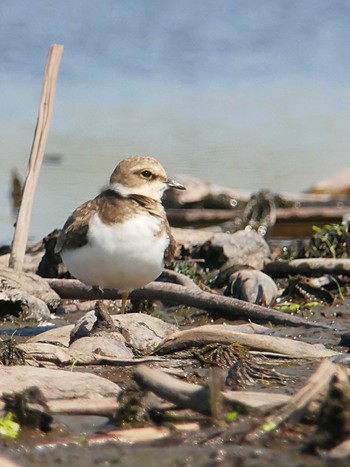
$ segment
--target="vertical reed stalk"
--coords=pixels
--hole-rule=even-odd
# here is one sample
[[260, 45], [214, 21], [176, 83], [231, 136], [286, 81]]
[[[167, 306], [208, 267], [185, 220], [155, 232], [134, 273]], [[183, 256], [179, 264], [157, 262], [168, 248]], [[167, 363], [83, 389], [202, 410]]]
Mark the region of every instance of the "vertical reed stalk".
[[33, 203], [42, 162], [46, 146], [55, 94], [57, 77], [59, 67], [63, 51], [63, 46], [55, 44], [50, 47], [44, 75], [41, 97], [36, 128], [34, 133], [34, 137], [28, 164], [27, 172], [23, 190], [23, 196], [18, 215], [12, 243], [11, 253], [9, 261], [9, 267], [21, 271], [23, 267], [25, 253], [29, 230]]

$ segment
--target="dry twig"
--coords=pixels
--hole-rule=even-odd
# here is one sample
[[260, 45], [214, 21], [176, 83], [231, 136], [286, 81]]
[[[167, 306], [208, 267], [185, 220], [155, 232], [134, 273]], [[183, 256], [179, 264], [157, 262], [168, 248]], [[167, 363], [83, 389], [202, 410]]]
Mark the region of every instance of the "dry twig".
[[56, 83], [58, 70], [63, 50], [63, 45], [53, 45], [50, 49], [45, 71], [37, 123], [34, 136], [23, 193], [22, 200], [17, 219], [16, 225], [9, 262], [9, 266], [19, 271], [22, 270], [30, 223], [33, 202], [47, 140], [52, 111], [54, 100]]
[[195, 328], [176, 332], [166, 337], [152, 353], [156, 355], [161, 355], [171, 353], [177, 351], [205, 345], [212, 343], [230, 344], [235, 343], [241, 345], [270, 354], [277, 354], [282, 357], [310, 359], [331, 357], [337, 355], [338, 353], [325, 348], [322, 344], [309, 344], [304, 342], [286, 338], [268, 335], [244, 333], [230, 330], [221, 325], [206, 325]]
[[291, 275], [318, 276], [326, 274], [336, 274], [348, 276], [350, 275], [350, 259], [314, 258], [304, 258], [302, 259], [296, 259], [288, 261], [277, 261], [267, 264], [264, 268], [264, 272], [272, 277], [287, 277]]
[[345, 367], [333, 363], [328, 360], [324, 360], [310, 377], [305, 385], [295, 394], [291, 398], [288, 403], [275, 413], [265, 419], [262, 425], [247, 435], [246, 439], [249, 441], [255, 441], [274, 431], [279, 426], [288, 419], [292, 417], [299, 418], [306, 409], [310, 402], [323, 395], [323, 397], [326, 393], [332, 378], [336, 373], [342, 378], [347, 379]]
[[[134, 377], [137, 383], [142, 387], [153, 392], [160, 397], [182, 408], [188, 408], [204, 414], [210, 414], [211, 410], [210, 401], [210, 393], [207, 387], [181, 381], [159, 370], [144, 365], [140, 365], [134, 372]], [[263, 410], [281, 405], [289, 400], [289, 396], [262, 392], [234, 391], [221, 391], [223, 401], [228, 403], [233, 406], [246, 410], [259, 408]]]
[[[143, 288], [134, 290], [130, 295], [130, 299], [140, 299], [159, 300], [176, 304], [190, 306], [206, 310], [210, 312], [216, 312], [222, 316], [230, 318], [251, 320], [260, 322], [293, 326], [317, 327], [329, 329], [329, 326], [319, 323], [314, 323], [300, 317], [291, 315], [272, 309], [242, 301], [237, 299], [203, 291], [198, 286], [190, 287], [170, 283], [152, 282]], [[61, 298], [80, 299], [95, 299], [93, 291], [79, 281], [70, 279], [47, 279], [48, 284], [59, 294]], [[103, 299], [118, 299], [122, 296], [115, 290], [104, 290]]]

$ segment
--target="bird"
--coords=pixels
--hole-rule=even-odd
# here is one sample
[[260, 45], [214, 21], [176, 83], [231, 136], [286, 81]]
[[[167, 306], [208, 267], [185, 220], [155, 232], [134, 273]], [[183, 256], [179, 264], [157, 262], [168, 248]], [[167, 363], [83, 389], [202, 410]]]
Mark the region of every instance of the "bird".
[[120, 161], [110, 176], [109, 185], [94, 198], [80, 205], [67, 219], [57, 239], [55, 252], [60, 254], [65, 265], [72, 275], [101, 295], [105, 288], [118, 290], [122, 298], [121, 313], [124, 314], [129, 293], [133, 290], [144, 286], [158, 277], [164, 268], [164, 264], [172, 261], [176, 248], [176, 242], [172, 233], [161, 201], [164, 191], [170, 188], [184, 190], [185, 186], [167, 177], [164, 167], [155, 159], [147, 156], [131, 156]]

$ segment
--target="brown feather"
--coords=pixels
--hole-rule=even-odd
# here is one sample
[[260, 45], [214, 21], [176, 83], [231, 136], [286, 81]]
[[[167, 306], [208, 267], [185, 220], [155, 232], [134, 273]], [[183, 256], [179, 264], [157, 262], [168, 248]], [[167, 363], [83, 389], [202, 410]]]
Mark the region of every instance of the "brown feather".
[[55, 252], [58, 253], [66, 248], [69, 249], [78, 248], [84, 246], [88, 241], [87, 237], [89, 221], [90, 219], [96, 211], [96, 204], [95, 199], [88, 201], [76, 209], [66, 221], [58, 238], [55, 248]]
[[165, 220], [165, 226], [169, 239], [169, 244], [164, 253], [164, 261], [167, 265], [168, 264], [173, 261], [176, 251], [177, 247], [177, 243], [173, 235], [172, 235], [170, 227], [168, 222], [166, 218]]
[[59, 252], [65, 249], [72, 249], [81, 247], [87, 244], [88, 240], [89, 221], [94, 214], [98, 213], [101, 221], [107, 224], [111, 224], [128, 219], [138, 213], [144, 213], [146, 212], [163, 220], [163, 225], [168, 233], [170, 242], [164, 256], [166, 261], [171, 261], [175, 251], [176, 243], [171, 233], [164, 209], [161, 203], [151, 198], [140, 195], [131, 195], [128, 197], [123, 197], [113, 190], [108, 189], [104, 191], [92, 200], [88, 201], [76, 209], [68, 219], [65, 224], [57, 241], [55, 251]]

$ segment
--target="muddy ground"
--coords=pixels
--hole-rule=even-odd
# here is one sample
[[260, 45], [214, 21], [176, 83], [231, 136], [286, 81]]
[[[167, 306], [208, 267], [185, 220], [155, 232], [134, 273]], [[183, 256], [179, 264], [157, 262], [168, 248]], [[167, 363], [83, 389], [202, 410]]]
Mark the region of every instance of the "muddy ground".
[[[256, 442], [247, 442], [241, 439], [237, 429], [254, 423], [256, 416], [252, 414], [241, 415], [239, 425], [229, 424], [219, 425], [208, 417], [196, 416], [201, 424], [201, 430], [185, 434], [175, 431], [165, 439], [145, 441], [131, 444], [122, 440], [105, 438], [104, 434], [115, 428], [115, 421], [110, 418], [98, 416], [61, 415], [56, 417], [51, 432], [44, 433], [39, 430], [23, 428], [16, 440], [0, 439], [1, 454], [13, 460], [20, 466], [45, 465], [67, 465], [84, 466], [89, 465], [156, 466], [225, 466], [238, 465], [242, 466], [279, 465], [297, 466], [306, 465], [348, 465], [347, 460], [329, 461], [324, 458], [322, 449], [311, 453], [307, 446], [315, 429], [315, 425], [309, 421], [289, 421], [276, 430], [271, 436]], [[331, 325], [328, 329], [273, 326], [273, 335], [296, 338], [308, 343], [323, 343], [328, 348], [346, 352], [347, 348], [338, 346], [341, 335], [349, 329], [350, 320], [349, 311], [349, 302], [345, 300], [332, 307], [318, 305], [311, 311], [300, 312], [313, 320]], [[289, 376], [287, 380], [279, 383], [258, 381], [247, 389], [262, 390], [293, 394], [302, 386], [320, 362], [299, 360], [278, 365], [278, 372]], [[210, 315], [206, 312], [181, 308], [168, 310], [167, 319], [171, 322], [177, 321], [184, 328], [209, 323], [231, 323], [227, 319]], [[123, 390], [132, 383], [133, 367], [115, 367], [103, 366], [83, 368], [76, 366], [73, 371], [92, 372], [119, 384]], [[24, 342], [32, 335], [45, 328], [27, 324], [3, 322], [0, 329], [1, 338], [5, 338], [17, 331], [13, 338], [18, 342]], [[207, 376], [207, 366], [193, 361], [193, 366], [188, 364], [184, 367], [189, 380]], [[69, 315], [55, 316], [46, 325], [61, 326], [76, 322], [84, 313], [70, 313]], [[162, 305], [158, 304], [151, 314], [165, 316]], [[155, 421], [145, 423], [145, 425], [154, 425]], [[231, 321], [236, 325], [243, 321]]]

